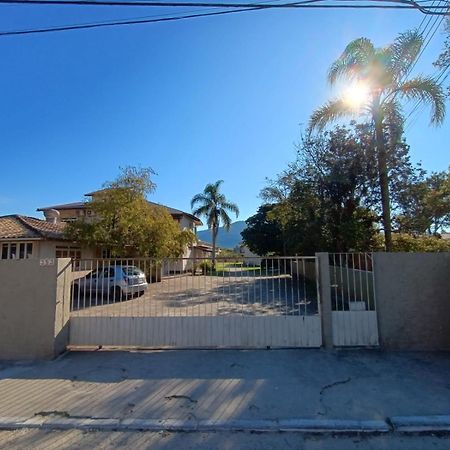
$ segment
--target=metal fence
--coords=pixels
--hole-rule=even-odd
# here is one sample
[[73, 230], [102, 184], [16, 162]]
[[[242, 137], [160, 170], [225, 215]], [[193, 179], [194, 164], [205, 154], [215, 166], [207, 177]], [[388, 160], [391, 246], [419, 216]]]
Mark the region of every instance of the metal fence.
[[372, 310], [376, 310], [376, 303], [374, 283], [373, 258], [371, 253], [329, 253], [331, 290], [332, 296], [332, 307], [334, 311], [364, 310], [368, 311]]
[[71, 312], [72, 316], [110, 316], [145, 317], [239, 315], [269, 315], [303, 316], [319, 314], [317, 262], [315, 257], [271, 257], [267, 258], [216, 258], [215, 268], [211, 258], [176, 258], [160, 260], [146, 258], [126, 259], [73, 260]]
[[330, 283], [332, 306], [333, 341], [335, 346], [378, 346], [378, 325], [376, 309], [375, 280], [373, 262], [373, 255], [369, 253], [335, 253], [329, 255]]

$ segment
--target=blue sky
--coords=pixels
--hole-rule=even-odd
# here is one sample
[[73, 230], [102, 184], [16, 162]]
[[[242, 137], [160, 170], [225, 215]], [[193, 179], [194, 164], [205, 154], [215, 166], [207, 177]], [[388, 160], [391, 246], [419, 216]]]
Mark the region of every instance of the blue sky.
[[[84, 193], [94, 190], [117, 175], [119, 166], [132, 165], [150, 166], [159, 174], [155, 179], [158, 186], [152, 200], [188, 211], [190, 199], [209, 182], [224, 178], [224, 193], [239, 205], [244, 219], [255, 212], [260, 202], [258, 195], [266, 177], [272, 177], [294, 158], [293, 145], [313, 109], [322, 104], [332, 93], [326, 83], [326, 70], [351, 39], [367, 36], [380, 46], [388, 43], [400, 32], [419, 25], [423, 15], [414, 11], [289, 10], [254, 12], [180, 22], [18, 37], [0, 38], [1, 69], [0, 74], [0, 215], [16, 213], [34, 215], [37, 207], [81, 200]], [[0, 30], [160, 14], [167, 11], [142, 9], [8, 6], [1, 5]], [[407, 130], [413, 161], [421, 161], [426, 170], [444, 170], [450, 162], [448, 148], [450, 116], [441, 128], [429, 128], [429, 110], [425, 111]], [[432, 62], [441, 49], [443, 34], [437, 33], [418, 64], [416, 72], [434, 73]]]

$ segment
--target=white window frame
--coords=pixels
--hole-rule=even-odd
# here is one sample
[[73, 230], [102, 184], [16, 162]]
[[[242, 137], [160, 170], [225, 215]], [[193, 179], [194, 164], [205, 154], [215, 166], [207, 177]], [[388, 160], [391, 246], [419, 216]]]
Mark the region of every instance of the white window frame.
[[[1, 242], [0, 251], [0, 260], [11, 260], [28, 259], [33, 258], [33, 254], [35, 249], [34, 242], [30, 241], [8, 241], [6, 242]], [[20, 254], [20, 247], [22, 244], [24, 247], [24, 255], [21, 259]], [[11, 247], [15, 245], [15, 256], [14, 259], [11, 255]], [[7, 250], [6, 257], [7, 258], [3, 258], [3, 250], [6, 245]], [[28, 250], [28, 245], [31, 245], [31, 253], [28, 253], [27, 248]]]

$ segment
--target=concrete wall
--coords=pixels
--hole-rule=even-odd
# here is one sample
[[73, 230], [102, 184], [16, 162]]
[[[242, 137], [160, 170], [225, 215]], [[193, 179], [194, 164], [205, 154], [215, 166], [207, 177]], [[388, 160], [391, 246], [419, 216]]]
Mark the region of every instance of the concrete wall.
[[[64, 241], [49, 240], [45, 241], [39, 241], [39, 248], [38, 252], [35, 256], [39, 258], [55, 258], [56, 254], [56, 247], [78, 247], [80, 246], [68, 241]], [[88, 259], [95, 258], [96, 254], [96, 249], [92, 248], [81, 247], [81, 259]]]
[[51, 358], [63, 351], [68, 341], [68, 325], [70, 302], [70, 286], [71, 268], [70, 259], [63, 259], [55, 260], [55, 265], [41, 266], [39, 258], [27, 260], [8, 260], [0, 261], [0, 359], [34, 359]]
[[450, 253], [374, 253], [375, 285], [379, 327], [380, 345], [386, 349], [417, 350], [450, 350]]

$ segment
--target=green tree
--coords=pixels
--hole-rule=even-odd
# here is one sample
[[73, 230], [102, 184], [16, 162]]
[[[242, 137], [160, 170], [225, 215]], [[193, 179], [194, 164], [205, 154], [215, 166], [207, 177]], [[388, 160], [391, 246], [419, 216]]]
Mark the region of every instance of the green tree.
[[115, 181], [104, 183], [104, 189], [98, 191], [86, 205], [88, 209], [92, 211], [92, 216], [88, 219], [83, 218], [68, 224], [66, 234], [68, 238], [83, 245], [103, 247], [109, 249], [112, 256], [117, 257], [134, 256], [135, 255], [160, 258], [181, 256], [187, 244], [194, 242], [195, 236], [189, 231], [181, 230], [165, 208], [150, 204], [146, 199], [146, 195], [154, 191], [155, 185], [151, 179], [152, 170], [132, 167], [121, 168], [121, 173]]
[[216, 253], [216, 241], [219, 227], [222, 222], [225, 230], [229, 230], [231, 226], [231, 219], [228, 212], [234, 213], [238, 217], [239, 213], [239, 209], [237, 205], [227, 200], [224, 194], [220, 193], [220, 188], [224, 180], [219, 180], [214, 183], [207, 184], [202, 192], [194, 196], [191, 201], [191, 206], [194, 215], [202, 216], [206, 217], [207, 225], [211, 231], [212, 237], [212, 261], [213, 269], [215, 269]]
[[[393, 233], [393, 251], [398, 252], [450, 252], [450, 240], [440, 238], [439, 236], [421, 235], [413, 235], [405, 233]], [[382, 249], [383, 244], [380, 240], [379, 249]]]
[[247, 228], [240, 232], [244, 242], [252, 252], [258, 255], [265, 256], [271, 254], [282, 255], [285, 251], [285, 247], [283, 237], [283, 230], [276, 216], [272, 218], [270, 214], [278, 205], [264, 204], [259, 207], [257, 213], [246, 220]]
[[437, 235], [450, 227], [450, 168], [449, 170], [435, 173], [406, 187], [402, 194], [400, 201], [400, 205], [401, 211], [397, 219], [400, 231], [409, 233]]
[[[373, 151], [367, 143], [365, 128], [354, 124], [353, 128], [338, 127], [328, 132], [304, 135], [297, 147], [297, 158], [277, 179], [269, 181], [261, 196], [266, 201], [271, 200], [274, 204], [262, 206], [257, 214], [248, 220], [247, 227], [243, 236], [246, 244], [257, 245], [266, 253], [285, 254], [304, 254], [309, 255], [317, 251], [333, 251], [370, 250], [376, 243], [378, 217], [370, 208], [375, 202], [376, 172], [373, 168]], [[275, 236], [272, 240], [267, 236], [270, 232]]]
[[360, 38], [349, 43], [342, 54], [332, 65], [329, 71], [328, 80], [333, 85], [340, 79], [359, 83], [367, 88], [367, 97], [358, 108], [343, 98], [330, 101], [312, 114], [309, 127], [322, 129], [332, 121], [349, 116], [366, 115], [371, 119], [374, 131], [374, 145], [376, 152], [386, 250], [392, 251], [392, 235], [389, 181], [388, 148], [396, 145], [402, 134], [402, 113], [399, 99], [415, 100], [430, 104], [432, 108], [431, 123], [441, 124], [445, 115], [445, 104], [443, 90], [432, 77], [418, 76], [407, 80], [411, 68], [418, 56], [423, 45], [423, 37], [416, 31], [410, 31], [399, 35], [392, 45], [382, 48], [375, 48], [370, 39]]

